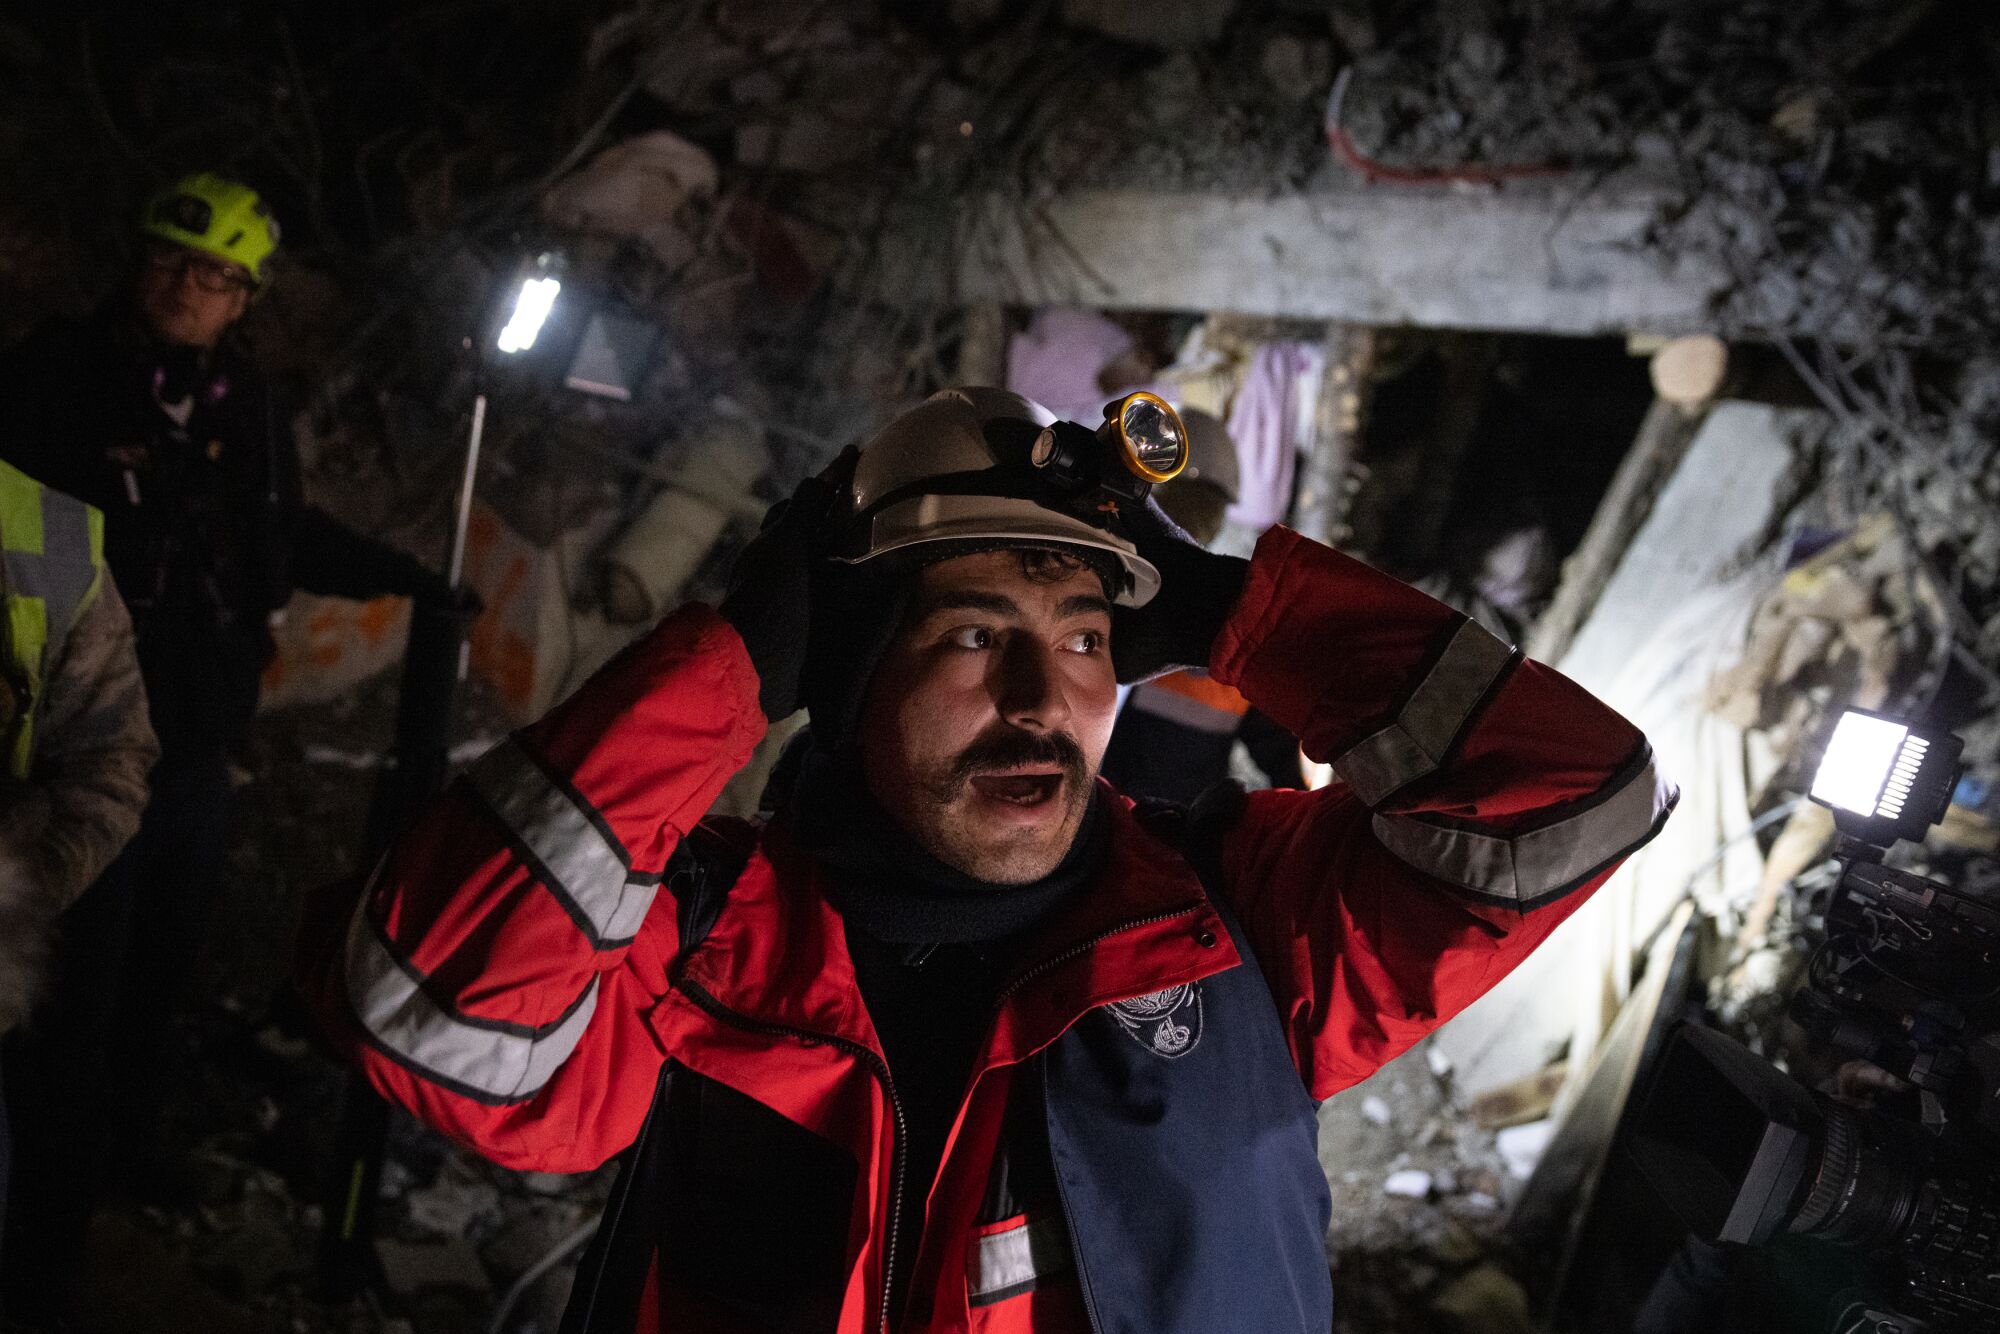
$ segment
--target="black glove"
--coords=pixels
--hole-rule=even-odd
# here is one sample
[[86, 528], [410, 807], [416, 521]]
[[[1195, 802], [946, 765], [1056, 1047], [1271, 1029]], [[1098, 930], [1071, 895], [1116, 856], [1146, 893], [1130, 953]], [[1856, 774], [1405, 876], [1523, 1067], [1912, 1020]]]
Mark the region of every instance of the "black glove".
[[760, 705], [768, 721], [776, 722], [799, 709], [811, 628], [812, 572], [825, 555], [828, 518], [846, 491], [858, 453], [850, 447], [823, 472], [802, 482], [789, 498], [779, 502], [766, 513], [760, 532], [737, 555], [719, 613], [736, 628], [758, 673]]
[[1161, 590], [1143, 607], [1114, 606], [1112, 617], [1112, 656], [1118, 682], [1127, 684], [1152, 678], [1173, 670], [1207, 666], [1213, 644], [1240, 595], [1249, 567], [1247, 560], [1208, 553], [1169, 518], [1153, 498], [1140, 505], [1123, 507], [1121, 528], [1143, 558], [1160, 570]]

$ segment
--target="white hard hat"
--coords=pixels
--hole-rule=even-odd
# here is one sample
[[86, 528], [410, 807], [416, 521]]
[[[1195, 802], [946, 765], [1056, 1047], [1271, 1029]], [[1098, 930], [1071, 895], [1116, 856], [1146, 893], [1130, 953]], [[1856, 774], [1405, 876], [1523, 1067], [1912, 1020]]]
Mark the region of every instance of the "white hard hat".
[[1143, 606], [1159, 591], [1160, 573], [1128, 540], [1071, 512], [1039, 502], [1037, 480], [1003, 456], [1013, 446], [1024, 456], [1035, 436], [1057, 420], [1046, 408], [1010, 391], [982, 386], [944, 389], [890, 422], [861, 448], [852, 479], [854, 542], [838, 559], [854, 565], [930, 544], [962, 544], [968, 548], [1047, 545], [1085, 548], [1113, 556], [1126, 577], [1114, 600], [1128, 606]]

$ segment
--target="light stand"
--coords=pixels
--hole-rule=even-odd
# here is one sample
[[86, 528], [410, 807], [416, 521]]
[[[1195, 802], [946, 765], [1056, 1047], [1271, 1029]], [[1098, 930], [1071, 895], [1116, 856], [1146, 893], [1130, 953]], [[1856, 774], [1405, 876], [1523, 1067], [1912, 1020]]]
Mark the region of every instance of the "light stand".
[[[372, 797], [366, 832], [366, 865], [374, 865], [445, 784], [450, 733], [458, 692], [469, 666], [470, 603], [457, 595], [463, 584], [466, 547], [487, 411], [487, 397], [482, 382], [473, 399], [448, 561], [447, 581], [455, 597], [445, 604], [414, 602], [401, 682], [394, 743]], [[329, 1296], [343, 1300], [358, 1290], [373, 1271], [371, 1244], [386, 1147], [389, 1109], [358, 1074], [349, 1074], [342, 1102], [319, 1254], [320, 1281]], [[530, 350], [554, 307], [561, 283], [545, 273], [553, 259], [544, 255], [514, 293], [511, 316], [493, 341], [494, 351], [510, 359]]]

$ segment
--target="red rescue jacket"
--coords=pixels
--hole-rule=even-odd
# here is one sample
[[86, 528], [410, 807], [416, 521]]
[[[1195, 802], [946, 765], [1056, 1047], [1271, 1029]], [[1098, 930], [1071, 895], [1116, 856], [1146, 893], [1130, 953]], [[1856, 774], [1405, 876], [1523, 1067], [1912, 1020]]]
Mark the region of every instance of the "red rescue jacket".
[[[1310, 1098], [1323, 1099], [1364, 1079], [1496, 984], [1664, 822], [1676, 797], [1635, 728], [1569, 681], [1520, 655], [1453, 610], [1362, 564], [1280, 528], [1264, 536], [1208, 668], [1332, 764], [1340, 781], [1320, 792], [1254, 792], [1224, 839], [1216, 878], [1238, 938], [1179, 853], [1145, 833], [1115, 798], [1111, 851], [1099, 880], [1042, 928], [1001, 998], [922, 1219], [890, 1225], [898, 1151], [887, 1069], [819, 870], [777, 833], [766, 835], [701, 946], [680, 958], [673, 902], [658, 892], [669, 857], [763, 735], [756, 677], [736, 632], [705, 606], [686, 606], [613, 661], [576, 695], [479, 761], [389, 854], [358, 901], [321, 900], [302, 938], [302, 984], [332, 1033], [383, 1095], [503, 1166], [580, 1172], [631, 1145], [669, 1058], [850, 1152], [856, 1165], [837, 1329], [883, 1330], [889, 1268], [914, 1264], [904, 1330], [1084, 1329], [1076, 1297], [1056, 1285], [985, 1305], [972, 1301], [985, 1226], [976, 1217], [1013, 1077], [1090, 1013], [1254, 963], [1268, 984], [1291, 1063]], [[642, 1331], [729, 1328], [719, 1317], [650, 1291]]]

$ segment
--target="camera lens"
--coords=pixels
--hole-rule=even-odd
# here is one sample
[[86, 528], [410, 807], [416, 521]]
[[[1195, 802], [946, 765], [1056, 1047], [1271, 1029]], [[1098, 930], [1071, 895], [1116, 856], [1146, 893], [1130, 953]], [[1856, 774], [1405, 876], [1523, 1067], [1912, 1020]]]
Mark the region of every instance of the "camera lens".
[[1791, 1225], [1792, 1231], [1851, 1245], [1874, 1245], [1897, 1238], [1908, 1224], [1922, 1178], [1919, 1162], [1909, 1145], [1899, 1142], [1898, 1132], [1879, 1117], [1862, 1115], [1839, 1104], [1827, 1104], [1823, 1135], [1807, 1195]]

